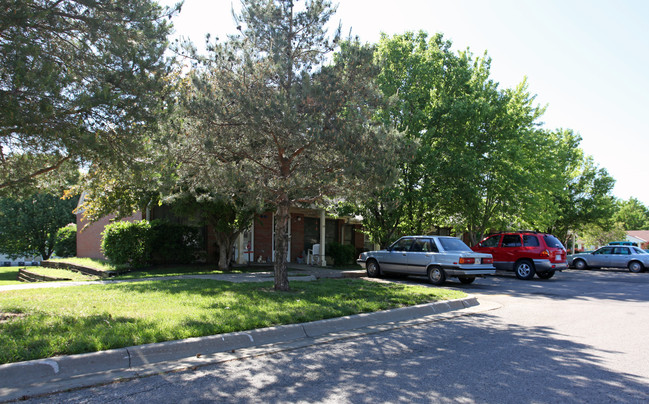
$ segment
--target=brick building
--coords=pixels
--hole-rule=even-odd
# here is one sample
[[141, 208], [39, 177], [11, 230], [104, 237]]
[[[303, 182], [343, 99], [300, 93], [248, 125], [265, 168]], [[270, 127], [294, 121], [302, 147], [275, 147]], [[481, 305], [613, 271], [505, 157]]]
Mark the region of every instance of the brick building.
[[[310, 209], [292, 208], [290, 212], [289, 231], [289, 262], [299, 262], [315, 261], [313, 257], [314, 249], [319, 264], [325, 265], [326, 261], [322, 256], [323, 249], [326, 256], [326, 246], [333, 242], [352, 245], [359, 251], [366, 247], [364, 234], [360, 232], [361, 224], [359, 220], [352, 218], [337, 218], [327, 217], [325, 211], [320, 209]], [[248, 230], [241, 234], [235, 245], [234, 259], [236, 263], [257, 262], [271, 262], [275, 261], [274, 242], [274, 213], [266, 212], [256, 216]], [[101, 251], [101, 235], [106, 225], [115, 217], [106, 217], [97, 222], [89, 224], [84, 221], [82, 212], [77, 212], [77, 256], [100, 259], [105, 258]], [[204, 228], [206, 260], [211, 263], [216, 262], [218, 250], [209, 227]], [[146, 219], [169, 218], [169, 210], [157, 207], [146, 214], [139, 212], [123, 220], [132, 221]]]

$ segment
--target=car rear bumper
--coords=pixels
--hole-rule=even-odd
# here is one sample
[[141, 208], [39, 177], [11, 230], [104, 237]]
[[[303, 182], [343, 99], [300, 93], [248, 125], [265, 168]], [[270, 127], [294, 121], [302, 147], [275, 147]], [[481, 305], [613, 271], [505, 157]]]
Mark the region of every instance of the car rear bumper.
[[548, 260], [534, 260], [534, 263], [536, 272], [542, 272], [553, 271], [560, 270], [558, 271], [564, 270], [568, 268], [567, 262], [557, 263], [553, 263]]
[[496, 272], [495, 268], [493, 269], [468, 269], [456, 268], [443, 268], [447, 276], [477, 276], [492, 275]]

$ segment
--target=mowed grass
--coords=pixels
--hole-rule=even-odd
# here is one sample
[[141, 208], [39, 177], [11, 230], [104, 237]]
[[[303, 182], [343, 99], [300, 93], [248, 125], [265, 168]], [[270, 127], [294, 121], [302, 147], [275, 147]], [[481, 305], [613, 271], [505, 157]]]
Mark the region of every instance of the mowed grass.
[[7, 285], [18, 284], [22, 283], [17, 280], [19, 267], [0, 267], [0, 285]]
[[260, 272], [273, 272], [273, 265], [261, 266], [236, 267], [229, 271], [225, 271], [219, 270], [215, 264], [191, 265], [174, 265], [156, 266], [144, 268], [129, 268], [126, 266], [117, 266], [112, 264], [106, 260], [87, 258], [80, 258], [73, 257], [69, 258], [60, 258], [48, 260], [53, 262], [66, 263], [74, 265], [86, 267], [102, 271], [113, 271], [118, 274], [110, 279], [118, 280], [165, 276], [196, 275], [231, 273]]
[[0, 267], [0, 286], [7, 285], [26, 284], [17, 280], [19, 268], [26, 268], [27, 271], [41, 275], [58, 278], [66, 278], [72, 281], [79, 281], [98, 280], [98, 277], [88, 276], [75, 272], [67, 270], [48, 268], [36, 266], [21, 267], [15, 266], [10, 267]]
[[432, 301], [453, 299], [467, 296], [463, 292], [422, 286], [371, 282], [358, 279], [326, 279], [309, 282], [291, 282], [291, 292], [274, 292], [272, 283], [235, 283], [207, 280], [182, 279], [178, 280], [153, 281], [0, 292], [0, 363], [4, 363], [51, 357], [58, 355], [84, 353], [143, 344], [247, 330], [284, 324], [298, 323], [418, 304]]

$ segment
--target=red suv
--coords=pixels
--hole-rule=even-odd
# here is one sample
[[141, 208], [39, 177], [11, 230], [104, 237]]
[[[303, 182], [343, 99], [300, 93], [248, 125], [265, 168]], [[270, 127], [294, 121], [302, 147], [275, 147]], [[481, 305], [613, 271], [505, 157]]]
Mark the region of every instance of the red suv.
[[540, 279], [548, 279], [552, 277], [556, 270], [562, 270], [567, 268], [567, 251], [559, 240], [550, 234], [526, 231], [508, 232], [494, 234], [485, 238], [471, 249], [477, 252], [488, 253], [493, 256], [493, 264], [498, 270], [515, 271], [517, 278], [527, 280], [533, 278], [535, 273]]

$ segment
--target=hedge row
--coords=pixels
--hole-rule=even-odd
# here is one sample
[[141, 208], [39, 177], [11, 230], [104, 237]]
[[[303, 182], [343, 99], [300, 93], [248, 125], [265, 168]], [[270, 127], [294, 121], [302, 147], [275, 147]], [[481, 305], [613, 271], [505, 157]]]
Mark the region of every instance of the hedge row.
[[176, 224], [161, 220], [128, 222], [122, 221], [109, 224], [104, 230], [101, 247], [103, 253], [114, 265], [127, 265], [135, 268], [154, 264], [191, 263], [203, 248], [203, 236], [200, 228]]

